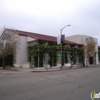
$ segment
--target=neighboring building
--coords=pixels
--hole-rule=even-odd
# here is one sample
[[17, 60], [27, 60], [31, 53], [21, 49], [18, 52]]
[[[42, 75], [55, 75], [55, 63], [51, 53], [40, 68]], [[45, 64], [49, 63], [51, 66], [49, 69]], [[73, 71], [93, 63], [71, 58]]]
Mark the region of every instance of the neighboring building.
[[[57, 38], [53, 36], [51, 36], [35, 33], [27, 32], [18, 30], [6, 29], [5, 29], [1, 36], [5, 35], [5, 32], [7, 34], [8, 33], [12, 33], [17, 35], [18, 37], [18, 43], [16, 45], [16, 51], [15, 49], [16, 53], [14, 55], [14, 66], [17, 67], [26, 67], [24, 66], [29, 67], [28, 52], [28, 51], [27, 47], [31, 45], [31, 46], [37, 44], [38, 44], [39, 40], [47, 42], [49, 41], [53, 42], [57, 42]], [[65, 44], [67, 45], [76, 46], [81, 46], [81, 47], [84, 45], [80, 44], [84, 42], [79, 43], [81, 42], [78, 43], [77, 41], [73, 42], [69, 41], [70, 40], [65, 40]], [[58, 61], [58, 64], [60, 64], [60, 61]], [[98, 61], [97, 62], [98, 64]], [[43, 65], [44, 67], [44, 64]]]
[[[94, 54], [94, 56], [89, 58], [88, 60], [85, 56], [85, 64], [86, 66], [86, 61], [88, 61], [88, 64], [99, 64], [100, 59], [98, 59], [98, 42], [97, 38], [91, 37], [93, 40], [94, 41], [96, 42]], [[69, 40], [73, 42], [81, 44], [86, 45], [86, 38], [89, 38], [91, 36], [83, 35], [71, 35], [73, 36], [69, 36], [64, 39]], [[100, 48], [100, 47], [99, 46], [99, 48]]]

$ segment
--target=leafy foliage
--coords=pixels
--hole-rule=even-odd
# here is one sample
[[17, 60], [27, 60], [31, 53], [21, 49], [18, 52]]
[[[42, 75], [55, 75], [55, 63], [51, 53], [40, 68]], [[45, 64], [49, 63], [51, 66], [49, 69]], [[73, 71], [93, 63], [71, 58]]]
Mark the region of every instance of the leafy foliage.
[[[11, 54], [9, 54], [5, 56], [5, 65], [8, 66], [13, 66], [13, 55]], [[3, 65], [3, 57], [4, 56], [0, 55], [0, 67], [4, 66]]]
[[85, 43], [86, 41], [86, 46], [85, 44], [84, 48], [88, 53], [92, 53], [95, 49], [96, 42], [92, 39], [94, 38], [88, 37], [90, 38], [86, 38]]
[[12, 30], [6, 29], [5, 28], [0, 38], [0, 52], [2, 53], [2, 57], [3, 61], [2, 59], [3, 64], [4, 65], [2, 65], [4, 69], [6, 68], [5, 63], [6, 65], [6, 61], [4, 60], [8, 59], [5, 57], [9, 55], [7, 54], [11, 54], [14, 55], [15, 53], [16, 50], [17, 52], [16, 47], [17, 45], [18, 47], [19, 41], [19, 35], [15, 33], [17, 32]]
[[[29, 46], [28, 49], [30, 58], [31, 57], [33, 57], [34, 61], [34, 64], [36, 68], [38, 65], [38, 55], [40, 60], [39, 61], [39, 66], [43, 66], [43, 59], [45, 59], [45, 53], [48, 53], [49, 57], [48, 64], [51, 66], [56, 66], [57, 64], [58, 57], [57, 54], [61, 49], [61, 45], [57, 45], [57, 43], [52, 42], [48, 42], [48, 43], [44, 41], [40, 41], [38, 42], [39, 44], [33, 46]], [[69, 62], [68, 61], [68, 54], [72, 54], [73, 55], [73, 59], [70, 60], [74, 60], [72, 61], [76, 62], [75, 59], [76, 61], [76, 56], [79, 56], [76, 54], [80, 53], [82, 58], [83, 51], [82, 50], [84, 49], [80, 48], [74, 48], [73, 46], [73, 48], [68, 45], [63, 45], [62, 48], [63, 51], [62, 56], [62, 63], [64, 66], [64, 60], [65, 58], [65, 63]]]

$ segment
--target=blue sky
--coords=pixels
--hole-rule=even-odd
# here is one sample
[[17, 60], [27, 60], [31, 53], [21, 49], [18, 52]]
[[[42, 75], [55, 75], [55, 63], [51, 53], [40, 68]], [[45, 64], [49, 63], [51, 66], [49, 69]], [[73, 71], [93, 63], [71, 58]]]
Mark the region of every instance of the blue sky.
[[66, 27], [63, 31], [63, 35], [64, 33], [66, 37], [67, 36], [78, 34], [87, 35], [92, 36], [98, 38], [100, 45], [100, 27], [99, 29], [100, 23], [100, 0], [0, 0], [0, 29], [2, 30], [3, 27], [21, 30], [33, 32], [50, 35], [56, 36], [60, 35], [60, 29], [64, 27], [66, 25], [71, 24], [71, 26], [70, 27]]

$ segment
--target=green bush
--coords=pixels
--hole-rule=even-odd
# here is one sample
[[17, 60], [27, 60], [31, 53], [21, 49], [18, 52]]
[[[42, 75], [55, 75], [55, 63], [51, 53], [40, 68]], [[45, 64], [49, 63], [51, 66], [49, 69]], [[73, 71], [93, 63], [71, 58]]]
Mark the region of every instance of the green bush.
[[12, 54], [8, 54], [5, 58], [5, 65], [8, 65], [13, 66], [13, 55]]
[[38, 56], [35, 56], [34, 59], [34, 66], [37, 67], [38, 67]]
[[0, 67], [2, 67], [3, 63], [3, 59], [1, 54], [0, 56]]
[[[11, 54], [9, 54], [5, 56], [5, 65], [8, 66], [13, 66], [13, 55]], [[3, 58], [1, 54], [0, 56], [0, 67], [4, 66], [3, 65]]]

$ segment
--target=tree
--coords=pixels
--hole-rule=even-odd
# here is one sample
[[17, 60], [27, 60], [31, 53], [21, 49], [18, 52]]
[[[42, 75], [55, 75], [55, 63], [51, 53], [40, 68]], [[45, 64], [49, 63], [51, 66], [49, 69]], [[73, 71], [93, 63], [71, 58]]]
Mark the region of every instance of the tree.
[[95, 51], [95, 49], [96, 41], [91, 37], [89, 37], [85, 39], [85, 41], [86, 45], [83, 47], [85, 52], [86, 61], [86, 65], [88, 65], [88, 61], [86, 60], [88, 60], [90, 55], [94, 55]]
[[3, 59], [3, 68], [5, 69], [6, 68], [5, 63], [5, 56], [8, 54], [13, 54], [13, 56], [16, 52], [16, 46], [18, 46], [19, 42], [19, 35], [18, 35], [16, 30], [6, 29], [4, 28], [1, 35], [0, 40], [0, 51], [2, 55]]

